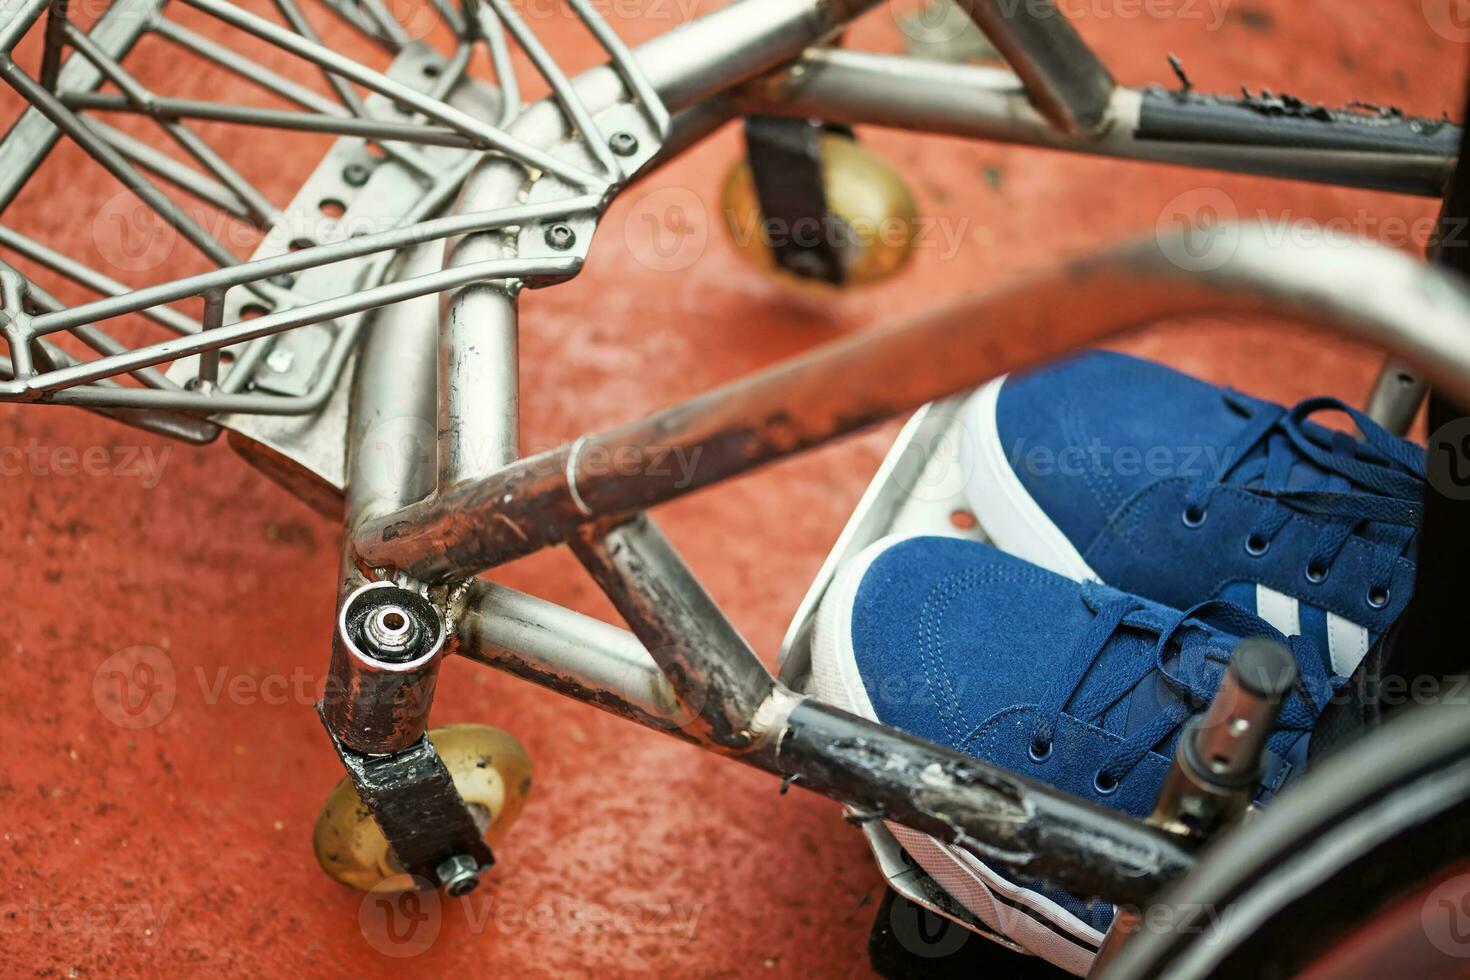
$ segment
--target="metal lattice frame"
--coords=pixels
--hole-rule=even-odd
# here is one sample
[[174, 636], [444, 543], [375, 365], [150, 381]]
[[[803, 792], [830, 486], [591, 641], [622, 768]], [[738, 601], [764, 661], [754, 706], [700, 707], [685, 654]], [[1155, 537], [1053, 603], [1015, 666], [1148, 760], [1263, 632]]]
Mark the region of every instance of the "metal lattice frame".
[[[460, 236], [597, 215], [625, 180], [630, 162], [616, 156], [572, 85], [523, 19], [506, 0], [434, 5], [458, 43], [426, 93], [325, 48], [296, 0], [275, 0], [284, 27], [221, 0], [181, 0], [196, 9], [320, 68], [335, 101], [305, 88], [168, 19], [152, 0], [122, 0], [90, 34], [68, 20], [65, 0], [28, 0], [0, 33], [0, 74], [32, 107], [6, 142], [14, 155], [27, 154], [31, 166], [7, 171], [0, 209], [11, 199], [59, 132], [70, 138], [219, 269], [134, 290], [10, 228], [0, 228], [0, 245], [102, 294], [96, 301], [66, 308], [50, 293], [5, 266], [3, 318], [9, 357], [1, 362], [0, 399], [169, 412], [299, 415], [316, 411], [339, 379], [364, 311], [477, 282], [511, 278], [538, 285], [572, 278], [582, 266], [579, 254], [492, 260], [385, 283], [394, 255], [408, 247]], [[425, 185], [417, 203], [390, 229], [242, 263], [144, 174], [143, 168], [268, 234], [282, 224], [282, 213], [187, 125], [197, 119], [371, 139]], [[150, 32], [303, 108], [293, 111], [165, 97], [147, 90], [108, 48], [131, 48], [140, 32]], [[551, 86], [556, 101], [595, 165], [585, 168], [516, 138], [505, 129], [523, 109], [506, 38], [508, 31]], [[552, 201], [432, 218], [453, 200], [482, 151], [515, 162], [527, 172], [557, 178], [565, 192]], [[274, 335], [319, 322], [333, 326], [333, 347], [311, 393], [292, 398], [248, 389]], [[666, 135], [670, 116], [630, 53], [586, 0], [567, 2], [607, 52], [655, 134]], [[500, 96], [500, 118], [490, 123], [446, 102], [480, 44], [488, 50]], [[205, 171], [188, 168], [94, 118], [99, 111], [146, 114]], [[342, 296], [312, 300], [282, 285], [303, 272], [363, 256], [371, 260]], [[413, 43], [380, 4], [333, 8], [392, 50]], [[98, 325], [108, 319], [139, 312], [176, 336], [130, 349]], [[45, 47], [39, 81], [8, 56], [17, 39], [45, 13]], [[226, 292], [239, 287], [265, 314], [226, 322]], [[99, 355], [85, 360], [70, 355], [45, 339], [66, 330]], [[472, 150], [448, 168], [426, 157], [425, 146]], [[166, 304], [203, 299], [202, 323]], [[180, 379], [158, 368], [193, 357], [192, 376]], [[231, 370], [221, 371], [221, 350], [239, 346]], [[387, 118], [395, 107], [414, 113], [423, 121]], [[121, 94], [92, 90], [105, 79]], [[355, 85], [383, 98], [368, 103]]]

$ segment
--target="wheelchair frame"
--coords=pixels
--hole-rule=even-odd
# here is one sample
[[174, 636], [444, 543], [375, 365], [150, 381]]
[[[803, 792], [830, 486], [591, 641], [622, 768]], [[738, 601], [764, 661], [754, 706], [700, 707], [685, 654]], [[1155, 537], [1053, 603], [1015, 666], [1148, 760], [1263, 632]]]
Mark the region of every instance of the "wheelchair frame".
[[[742, 762], [849, 805], [860, 820], [894, 820], [1030, 876], [1119, 905], [1143, 906], [1195, 866], [1194, 843], [984, 763], [815, 702], [772, 676], [645, 513], [655, 506], [1149, 321], [1187, 314], [1245, 313], [1289, 318], [1378, 346], [1389, 355], [1374, 414], [1401, 419], [1423, 398], [1421, 383], [1402, 384], [1403, 364], [1443, 394], [1470, 404], [1470, 292], [1438, 268], [1365, 246], [1322, 253], [1244, 228], [1179, 226], [818, 350], [631, 423], [522, 459], [517, 447], [517, 293], [575, 277], [604, 210], [619, 190], [734, 117], [756, 113], [890, 126], [1056, 149], [1441, 197], [1454, 174], [1460, 127], [1383, 110], [1329, 110], [1273, 95], [1230, 97], [1118, 86], [1050, 1], [965, 0], [963, 6], [1010, 62], [1012, 72], [843, 50], [826, 45], [877, 0], [740, 0], [629, 51], [583, 0], [568, 0], [611, 56], [608, 65], [568, 80], [505, 0], [438, 7], [461, 41], [447, 61], [406, 37], [387, 37], [395, 67], [382, 75], [324, 48], [298, 20], [289, 31], [221, 0], [180, 1], [317, 64], [339, 92], [353, 82], [375, 93], [366, 111], [292, 113], [159, 98], [131, 84], [121, 60], [143, 30], [155, 30], [228, 68], [228, 54], [162, 18], [160, 0], [117, 0], [90, 34], [68, 24], [66, 0], [0, 0], [0, 74], [32, 107], [0, 145], [0, 212], [62, 134], [71, 137], [221, 268], [161, 286], [132, 291], [4, 227], [0, 244], [104, 293], [100, 300], [67, 309], [2, 262], [5, 399], [81, 406], [196, 443], [226, 432], [246, 456], [312, 504], [345, 512], [341, 596], [324, 721], [363, 797], [411, 873], [445, 885], [444, 864], [468, 853], [479, 869], [490, 860], [423, 732], [441, 658], [453, 652]], [[372, 140], [402, 172], [382, 175], [401, 217], [389, 230], [296, 249], [225, 163], [200, 180], [83, 119], [82, 110], [146, 112], [177, 136], [192, 117], [331, 132], [343, 138], [289, 209], [310, 208]], [[502, 563], [565, 542], [626, 619], [631, 633], [474, 576]], [[239, 264], [140, 173], [140, 167], [273, 229], [254, 260]], [[429, 600], [392, 606], [439, 641], [396, 660], [365, 649], [348, 616], [396, 589]], [[553, 97], [525, 108], [502, 70], [498, 88], [460, 82], [470, 49], [483, 42], [504, 67], [504, 26], [552, 83]], [[97, 322], [133, 312], [152, 317], [180, 336], [133, 349], [102, 332]], [[308, 383], [269, 390], [258, 373], [282, 349], [317, 365]], [[46, 44], [39, 80], [20, 70], [8, 52], [44, 15]], [[366, 30], [389, 36], [373, 5], [327, 2]], [[43, 339], [69, 330], [99, 353], [83, 361]], [[192, 323], [167, 303], [203, 297], [204, 318]], [[426, 121], [383, 118], [393, 104]], [[323, 328], [311, 348], [289, 346]], [[123, 96], [93, 91], [106, 78]]]

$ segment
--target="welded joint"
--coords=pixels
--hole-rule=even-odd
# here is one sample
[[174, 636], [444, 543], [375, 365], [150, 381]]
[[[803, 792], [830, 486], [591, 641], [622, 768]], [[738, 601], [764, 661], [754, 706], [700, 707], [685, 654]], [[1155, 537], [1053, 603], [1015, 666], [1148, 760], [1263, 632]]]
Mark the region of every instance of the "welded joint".
[[582, 514], [589, 518], [594, 517], [594, 512], [581, 495], [577, 485], [577, 474], [580, 455], [589, 437], [584, 434], [576, 439], [569, 450], [565, 470], [565, 479], [569, 494], [572, 500]]
[[459, 653], [462, 638], [460, 632], [469, 611], [470, 600], [476, 580], [472, 578], [439, 586], [424, 586], [424, 594], [438, 609], [443, 620], [446, 634], [444, 654], [448, 656]]
[[787, 730], [787, 723], [793, 710], [804, 701], [808, 699], [808, 695], [798, 694], [776, 680], [769, 695], [758, 705], [744, 732], [750, 739], [752, 748], [767, 744], [774, 744], [779, 752], [779, 741]]
[[31, 394], [25, 377], [34, 371], [31, 344], [33, 339], [32, 318], [25, 308], [30, 284], [27, 279], [10, 265], [0, 260], [0, 335], [3, 335], [9, 348], [12, 378], [3, 389], [7, 395], [13, 391], [17, 397]]
[[0, 326], [17, 328], [29, 333], [29, 316], [24, 309], [29, 290], [29, 281], [19, 272], [7, 263], [0, 261]]

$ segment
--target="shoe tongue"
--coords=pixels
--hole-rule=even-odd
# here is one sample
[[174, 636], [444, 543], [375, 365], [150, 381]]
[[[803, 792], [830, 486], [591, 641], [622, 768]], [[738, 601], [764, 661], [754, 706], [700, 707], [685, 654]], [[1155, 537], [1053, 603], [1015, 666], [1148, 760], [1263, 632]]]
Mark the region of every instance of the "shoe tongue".
[[[1192, 624], [1180, 630], [1164, 659], [1165, 670], [1196, 687], [1213, 687], [1219, 677], [1211, 678], [1208, 672], [1203, 676], [1199, 675], [1200, 665], [1204, 660], [1206, 650], [1214, 651], [1218, 658], [1228, 658], [1231, 644], [1226, 638], [1202, 626]], [[1146, 725], [1163, 710], [1180, 700], [1182, 696], [1170, 684], [1163, 673], [1156, 669], [1145, 678], [1124, 701], [1125, 710], [1120, 712], [1120, 734], [1127, 735]], [[1185, 669], [1183, 643], [1190, 646], [1190, 663], [1194, 665], [1193, 672]]]
[[1139, 685], [1118, 711], [1117, 728], [1113, 733], [1125, 736], [1145, 726], [1170, 705], [1177, 701], [1178, 697], [1160, 672], [1155, 671]]
[[1296, 460], [1292, 465], [1287, 478], [1286, 489], [1292, 491], [1304, 490], [1321, 482], [1329, 474], [1310, 461], [1297, 454]]

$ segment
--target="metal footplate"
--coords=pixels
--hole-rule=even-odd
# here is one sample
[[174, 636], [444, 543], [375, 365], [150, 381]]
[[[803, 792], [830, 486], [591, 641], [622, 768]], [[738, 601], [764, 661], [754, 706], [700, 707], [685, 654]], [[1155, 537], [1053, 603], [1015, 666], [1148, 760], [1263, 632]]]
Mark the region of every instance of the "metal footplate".
[[[803, 692], [810, 687], [812, 633], [819, 606], [839, 568], [868, 546], [892, 534], [944, 535], [979, 541], [987, 540], [978, 523], [954, 515], [969, 515], [962, 476], [960, 441], [968, 435], [959, 417], [965, 395], [927, 405], [912, 416], [895, 441], [804, 598], [781, 646], [778, 677], [787, 685]], [[1023, 951], [1015, 942], [996, 933], [970, 913], [905, 852], [881, 820], [862, 823], [863, 832], [888, 885], [905, 898], [1009, 949]]]
[[[346, 430], [352, 361], [350, 354], [353, 338], [371, 316], [364, 312], [340, 319], [334, 330], [317, 324], [268, 338], [270, 352], [256, 361], [249, 387], [285, 397], [312, 398], [321, 408], [305, 415], [228, 414], [215, 420], [226, 430], [230, 446], [255, 467], [326, 517], [341, 517], [346, 465]], [[314, 221], [322, 201], [340, 202], [346, 207], [339, 224], [344, 238], [355, 229], [391, 228], [422, 203], [427, 189], [417, 174], [398, 160], [373, 158], [366, 140], [348, 137], [336, 142], [284, 212], [306, 225]], [[377, 257], [370, 255], [303, 272], [291, 289], [307, 299], [324, 299], [342, 293], [342, 283], [361, 280]], [[386, 72], [389, 78], [428, 92], [445, 59], [424, 44], [407, 45]], [[492, 119], [499, 113], [500, 95], [492, 86], [466, 77], [445, 101], [478, 118]], [[447, 147], [425, 147], [420, 155], [446, 176], [463, 165], [476, 151]], [[265, 258], [288, 252], [289, 242], [269, 238], [252, 258]], [[235, 290], [226, 320], [239, 319], [241, 299]], [[373, 95], [366, 103], [378, 110], [388, 101]], [[178, 365], [182, 377], [188, 376], [192, 363]]]

